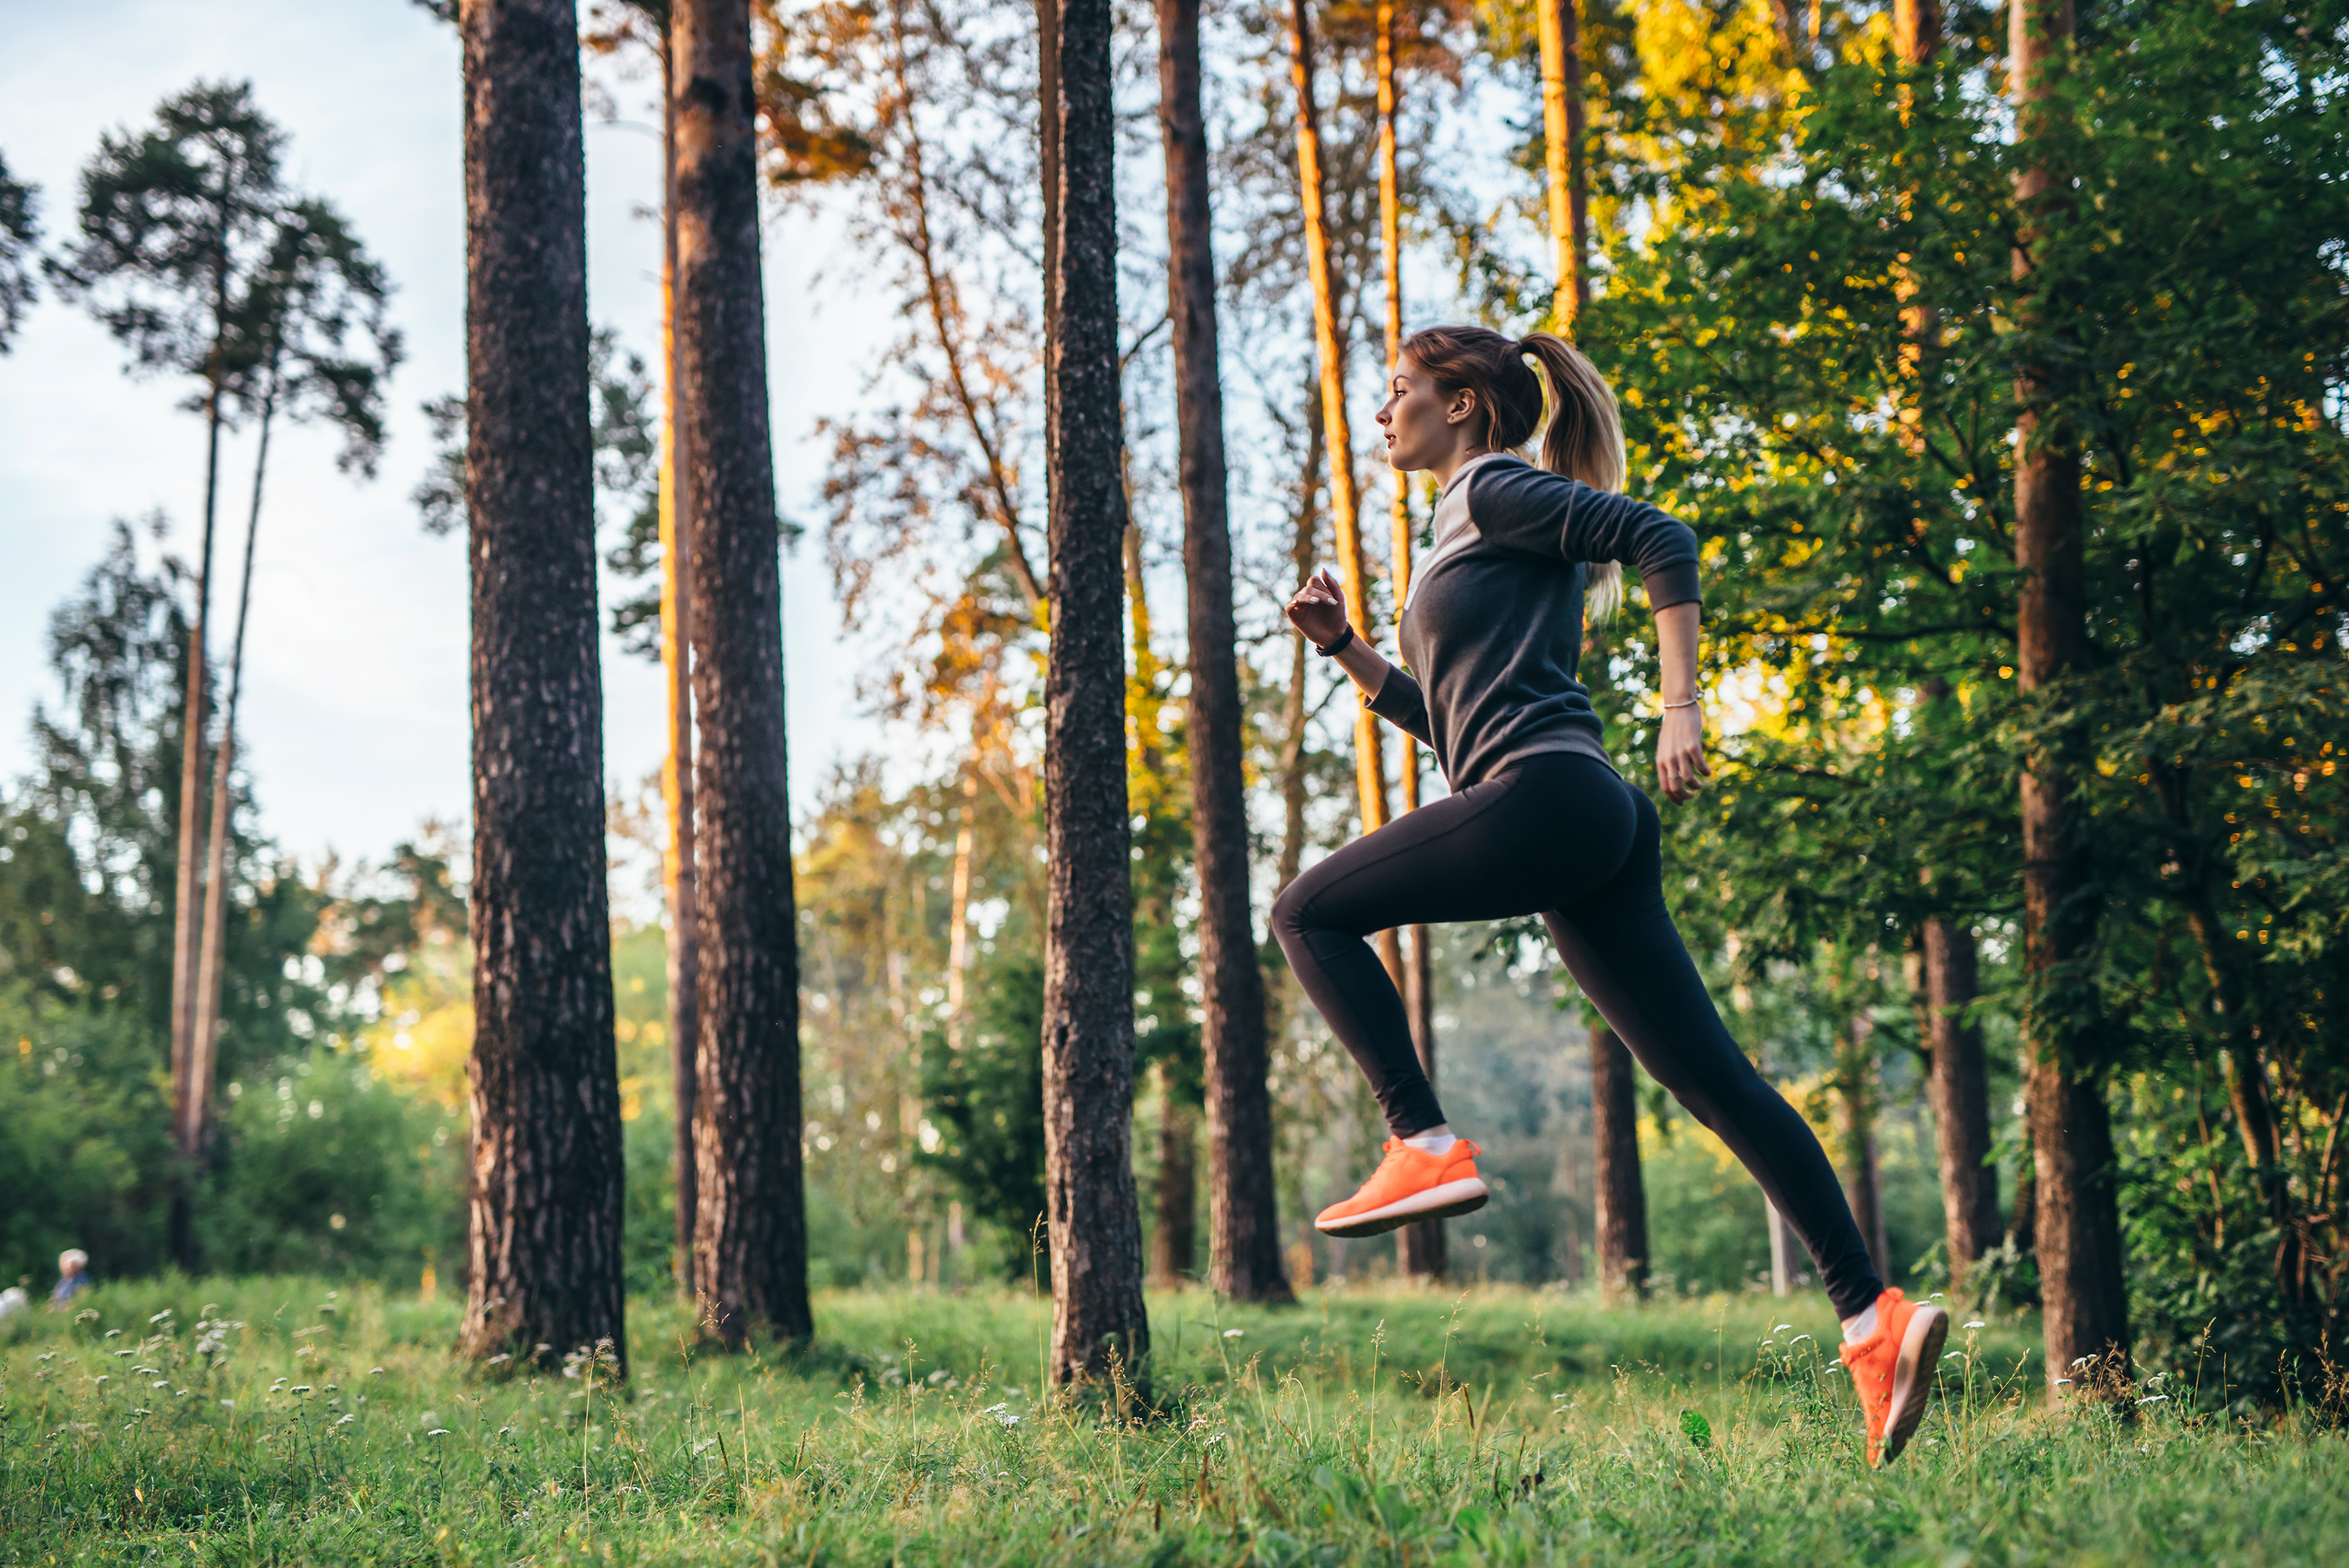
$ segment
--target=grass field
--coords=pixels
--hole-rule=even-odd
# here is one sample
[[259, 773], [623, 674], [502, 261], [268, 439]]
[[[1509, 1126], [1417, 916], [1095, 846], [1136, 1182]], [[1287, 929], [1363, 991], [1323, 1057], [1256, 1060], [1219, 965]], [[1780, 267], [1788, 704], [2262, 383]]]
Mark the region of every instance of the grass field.
[[838, 1293], [820, 1299], [814, 1348], [733, 1358], [692, 1346], [687, 1313], [669, 1302], [636, 1303], [629, 1382], [615, 1387], [601, 1368], [502, 1381], [469, 1376], [450, 1360], [455, 1306], [298, 1280], [120, 1284], [89, 1293], [82, 1317], [39, 1314], [0, 1340], [0, 1561], [47, 1563], [2305, 1563], [2349, 1560], [2349, 1440], [2290, 1422], [2257, 1428], [2189, 1415], [2195, 1390], [2139, 1389], [2129, 1414], [2043, 1415], [2028, 1322], [1953, 1333], [1936, 1407], [1907, 1458], [1886, 1475], [1864, 1469], [1855, 1401], [1831, 1355], [1833, 1324], [1822, 1300], [1738, 1296], [1620, 1311], [1553, 1293], [1328, 1291], [1285, 1313], [1227, 1308], [1198, 1291], [1153, 1301], [1163, 1417], [1131, 1426], [1041, 1402], [1037, 1377], [1048, 1307], [1013, 1294]]

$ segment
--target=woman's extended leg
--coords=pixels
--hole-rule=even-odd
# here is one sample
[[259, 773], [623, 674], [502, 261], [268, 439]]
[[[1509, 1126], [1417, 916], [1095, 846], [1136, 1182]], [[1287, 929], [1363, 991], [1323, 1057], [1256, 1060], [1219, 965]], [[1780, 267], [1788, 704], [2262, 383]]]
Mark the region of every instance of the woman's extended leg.
[[1609, 881], [1631, 850], [1636, 828], [1632, 793], [1600, 762], [1571, 753], [1547, 753], [1414, 812], [1334, 852], [1297, 877], [1274, 904], [1273, 929], [1303, 988], [1364, 1072], [1396, 1138], [1408, 1137], [1445, 1120], [1418, 1059], [1400, 995], [1366, 939], [1373, 932], [1402, 925], [1501, 919], [1534, 913]]
[[1724, 1026], [1665, 908], [1661, 885], [1660, 826], [1654, 806], [1644, 794], [1624, 788], [1639, 820], [1635, 841], [1620, 867], [1608, 882], [1546, 914], [1553, 938], [1578, 985], [1651, 1075], [1731, 1147], [1811, 1252], [1839, 1317], [1855, 1318], [1876, 1302], [1883, 1287], [1828, 1158], [1810, 1128], [1754, 1067]]

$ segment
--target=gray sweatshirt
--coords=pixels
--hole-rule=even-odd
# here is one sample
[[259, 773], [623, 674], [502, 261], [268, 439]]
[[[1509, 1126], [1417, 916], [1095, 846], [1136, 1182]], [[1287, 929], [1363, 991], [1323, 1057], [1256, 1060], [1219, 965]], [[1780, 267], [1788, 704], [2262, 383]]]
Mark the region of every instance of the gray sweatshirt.
[[1576, 752], [1609, 763], [1600, 721], [1577, 676], [1583, 636], [1583, 599], [1588, 564], [1614, 560], [1639, 570], [1652, 609], [1699, 600], [1697, 542], [1692, 529], [1654, 506], [1593, 488], [1500, 452], [1464, 463], [1438, 500], [1433, 547], [1415, 574], [1398, 637], [1406, 670], [1392, 670], [1370, 704], [1372, 711], [1432, 747], [1454, 792], [1494, 776], [1516, 759], [1545, 752]]

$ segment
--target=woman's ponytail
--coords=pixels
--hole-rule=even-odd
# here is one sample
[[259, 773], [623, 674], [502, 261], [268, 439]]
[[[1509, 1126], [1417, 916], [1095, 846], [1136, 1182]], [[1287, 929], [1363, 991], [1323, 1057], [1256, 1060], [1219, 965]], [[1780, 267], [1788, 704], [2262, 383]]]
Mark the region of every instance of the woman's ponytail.
[[[1602, 491], [1621, 492], [1627, 465], [1624, 440], [1617, 400], [1608, 383], [1589, 360], [1570, 344], [1552, 333], [1537, 331], [1521, 339], [1518, 348], [1537, 363], [1548, 403], [1548, 419], [1540, 441], [1540, 465]], [[1592, 622], [1604, 621], [1620, 606], [1623, 592], [1621, 565], [1612, 561], [1595, 565], [1587, 577], [1586, 618]]]

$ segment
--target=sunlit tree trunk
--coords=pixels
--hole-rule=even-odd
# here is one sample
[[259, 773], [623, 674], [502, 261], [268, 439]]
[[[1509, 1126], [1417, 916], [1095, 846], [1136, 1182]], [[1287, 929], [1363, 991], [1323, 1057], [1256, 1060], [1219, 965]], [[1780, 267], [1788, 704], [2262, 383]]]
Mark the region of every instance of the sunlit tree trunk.
[[187, 1113], [192, 1124], [182, 1131], [184, 1147], [200, 1160], [208, 1152], [212, 1127], [212, 1085], [216, 1077], [223, 992], [233, 794], [230, 786], [242, 683], [243, 661], [258, 526], [276, 402], [274, 380], [265, 393], [260, 412], [253, 492], [229, 663], [229, 677], [219, 739], [214, 750], [201, 954], [196, 978], [197, 1008], [191, 1041]]
[[696, 1123], [695, 1294], [723, 1343], [737, 1347], [757, 1334], [800, 1339], [812, 1331], [807, 1292], [795, 904], [790, 837], [779, 551], [771, 443], [756, 161], [756, 110], [747, 0], [680, 0], [671, 7], [670, 50], [677, 76], [675, 321], [678, 394], [685, 409], [678, 479], [692, 532], [688, 558], [694, 716], [699, 968]]
[[691, 656], [690, 509], [678, 482], [684, 410], [678, 392], [675, 300], [678, 236], [676, 72], [667, 35], [658, 43], [664, 89], [664, 254], [662, 278], [665, 429], [659, 479], [659, 521], [664, 569], [661, 586], [661, 655], [667, 708], [667, 747], [661, 775], [667, 826], [665, 867], [669, 921], [667, 944], [667, 1001], [673, 1079], [676, 1193], [674, 1274], [680, 1290], [689, 1300], [693, 1292], [692, 1259], [698, 1204], [697, 1160], [693, 1135], [698, 1073], [699, 938], [696, 861]]
[[1633, 1061], [1627, 1048], [1609, 1028], [1599, 1023], [1591, 1032], [1591, 1082], [1595, 1164], [1593, 1181], [1598, 1273], [1601, 1289], [1607, 1295], [1645, 1298], [1649, 1269], [1649, 1249], [1637, 1128], [1637, 1102]]
[[[1284, 822], [1276, 871], [1276, 892], [1286, 888], [1299, 873], [1306, 839], [1308, 685], [1311, 654], [1303, 635], [1291, 632], [1291, 670], [1282, 711], [1281, 789]], [[1306, 410], [1307, 443], [1293, 521], [1290, 557], [1294, 586], [1301, 587], [1314, 570], [1325, 448], [1322, 406], [1318, 399], [1309, 399]]]
[[[1379, 137], [1380, 206], [1384, 282], [1386, 363], [1391, 371], [1399, 364], [1402, 330], [1395, 36], [1396, 18], [1393, 0], [1381, 0], [1376, 8], [1375, 69]], [[1428, 927], [1418, 925], [1402, 929], [1399, 948], [1400, 987], [1415, 1047], [1431, 1084], [1437, 1076]], [[1437, 1279], [1445, 1273], [1445, 1231], [1442, 1220], [1403, 1227], [1396, 1235], [1401, 1270], [1406, 1277]], [[1407, 480], [1395, 474], [1391, 513], [1391, 579], [1398, 619], [1409, 596], [1413, 540]], [[1401, 809], [1411, 812], [1420, 805], [1421, 765], [1416, 743], [1409, 735], [1398, 735]]]
[[[1349, 619], [1358, 634], [1369, 639], [1373, 629], [1367, 594], [1367, 564], [1359, 525], [1360, 512], [1346, 400], [1346, 348], [1324, 208], [1325, 182], [1321, 163], [1310, 0], [1290, 0], [1290, 41], [1302, 210], [1310, 283], [1337, 554]], [[1365, 834], [1385, 826], [1390, 817], [1380, 722], [1358, 695], [1354, 732], [1361, 815]], [[1397, 934], [1388, 930], [1378, 937], [1381, 960], [1401, 988], [1402, 969]]]
[[1049, 1375], [1054, 1384], [1129, 1388], [1146, 1404], [1149, 1333], [1142, 1290], [1143, 1260], [1131, 1153], [1133, 959], [1121, 597], [1124, 523], [1116, 292], [1115, 130], [1109, 0], [1057, 0], [1051, 32], [1059, 68], [1049, 317], [1052, 327], [1047, 363], [1050, 644], [1046, 673], [1047, 918], [1043, 1053], [1049, 1226], [1055, 1312]]
[[202, 907], [199, 864], [204, 856], [202, 789], [210, 688], [208, 638], [211, 574], [214, 556], [221, 435], [223, 421], [228, 258], [224, 240], [212, 269], [213, 346], [210, 360], [205, 404], [207, 452], [202, 524], [187, 653], [181, 729], [181, 783], [177, 829], [170, 1041], [174, 1139], [187, 1162], [172, 1189], [168, 1226], [170, 1252], [181, 1270], [192, 1272], [198, 1265], [192, 1225], [192, 1168], [201, 1115], [195, 1084], [197, 976], [201, 960]]
[[[1208, 1138], [1209, 1281], [1218, 1293], [1242, 1302], [1292, 1299], [1282, 1267], [1275, 1197], [1266, 999], [1252, 924], [1241, 697], [1234, 609], [1207, 144], [1201, 102], [1198, 0], [1158, 0], [1162, 128], [1167, 170], [1170, 302], [1184, 511], [1189, 674], [1188, 740], [1197, 887], [1200, 996]], [[1170, 1185], [1160, 1206], [1164, 1231], [1172, 1203], [1183, 1206], [1182, 1272], [1189, 1272], [1190, 1130], [1169, 1126], [1161, 1142], [1185, 1145], [1178, 1192]], [[1188, 1116], [1168, 1096], [1168, 1116]]]
[[[2049, 1379], [2069, 1377], [2077, 1360], [2109, 1357], [2115, 1371], [2125, 1369], [2130, 1343], [2117, 1216], [2114, 1146], [2101, 1080], [2067, 1057], [2064, 1019], [2045, 991], [2085, 950], [2095, 920], [2082, 896], [2088, 870], [2069, 801], [2069, 761], [2055, 751], [2027, 757], [2021, 784], [2026, 967], [2034, 993], [2024, 1017], [2027, 1097], [2036, 1176], [2036, 1251], [2042, 1284], [2044, 1336]], [[2014, 523], [2017, 561], [2023, 576], [2017, 629], [2017, 685], [2027, 695], [2060, 679], [2086, 657], [2083, 527], [2075, 439], [2059, 411], [2050, 415], [2054, 377], [2044, 367], [2026, 367], [2018, 377]], [[2018, 0], [2010, 9], [2010, 86], [2023, 156], [2015, 192], [2023, 229], [2013, 258], [2023, 317], [2044, 321], [2049, 307], [2034, 254], [2038, 228], [2059, 218], [2057, 174], [2028, 156], [2049, 112], [2040, 70], [2069, 47], [2073, 20], [2071, 0]]]
[[1586, 105], [1578, 0], [1537, 0], [1537, 23], [1542, 63], [1549, 223], [1556, 256], [1557, 302], [1553, 312], [1562, 332], [1572, 337], [1589, 297], [1588, 197], [1585, 144]]
[[610, 961], [587, 318], [584, 159], [576, 17], [571, 0], [469, 0], [462, 7], [469, 279], [467, 481], [472, 606], [474, 1036], [471, 1064], [472, 1132], [469, 1298], [459, 1341], [463, 1355], [544, 1364], [605, 1339], [623, 1358], [622, 1149]]

